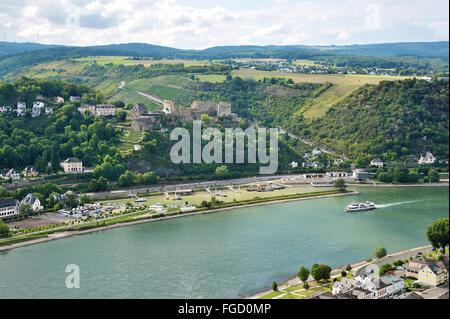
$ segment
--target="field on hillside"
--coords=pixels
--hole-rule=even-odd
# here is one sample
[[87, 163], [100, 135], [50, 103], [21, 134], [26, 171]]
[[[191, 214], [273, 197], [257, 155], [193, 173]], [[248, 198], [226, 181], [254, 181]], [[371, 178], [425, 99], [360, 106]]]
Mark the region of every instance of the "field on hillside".
[[248, 78], [256, 80], [260, 80], [267, 78], [277, 77], [282, 78], [291, 79], [295, 82], [300, 83], [310, 82], [311, 83], [323, 83], [328, 82], [340, 84], [352, 85], [377, 84], [381, 81], [386, 80], [401, 80], [409, 77], [395, 76], [383, 76], [361, 75], [346, 75], [324, 74], [309, 74], [293, 73], [269, 71], [263, 71], [251, 69], [240, 69], [232, 72], [232, 76], [238, 76], [244, 78]]
[[329, 82], [334, 84], [319, 96], [314, 99], [309, 109], [303, 114], [305, 117], [312, 118], [323, 116], [331, 106], [347, 96], [360, 87], [365, 84], [377, 84], [382, 81], [389, 80], [387, 81], [401, 80], [409, 77], [393, 76], [382, 76], [360, 75], [345, 75], [323, 74], [305, 74], [280, 72], [262, 71], [250, 69], [241, 69], [232, 72], [233, 76], [239, 76], [245, 79], [261, 80], [265, 78], [277, 77], [291, 79], [297, 83], [324, 83]]
[[208, 61], [191, 60], [171, 59], [147, 60], [134, 60], [129, 57], [121, 56], [94, 56], [90, 57], [86, 57], [74, 59], [72, 60], [87, 63], [91, 63], [95, 62], [100, 65], [103, 65], [111, 63], [113, 64], [134, 65], [143, 64], [141, 65], [148, 66], [158, 64], [178, 64], [182, 63], [186, 66], [199, 65], [207, 65], [212, 64]]
[[126, 104], [133, 103], [131, 104], [141, 103], [145, 104], [149, 110], [157, 110], [162, 108], [162, 105], [161, 105], [146, 97], [139, 94], [136, 90], [128, 89], [124, 89], [120, 90], [119, 93], [111, 97], [110, 97], [108, 101], [122, 101]]
[[319, 65], [315, 62], [310, 60], [297, 59], [299, 60], [295, 60], [293, 63], [300, 66], [312, 66]]

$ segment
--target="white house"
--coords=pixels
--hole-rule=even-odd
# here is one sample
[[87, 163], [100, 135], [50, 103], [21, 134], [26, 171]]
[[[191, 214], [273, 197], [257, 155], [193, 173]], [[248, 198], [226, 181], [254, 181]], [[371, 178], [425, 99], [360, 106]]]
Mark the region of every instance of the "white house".
[[78, 173], [83, 172], [83, 166], [82, 161], [75, 157], [70, 157], [60, 163], [60, 165], [63, 169], [65, 173]]
[[435, 158], [431, 152], [426, 152], [425, 156], [421, 155], [421, 156], [418, 162], [420, 164], [431, 164], [435, 163], [436, 158]]
[[18, 172], [15, 171], [15, 169], [8, 169], [6, 168], [2, 170], [0, 174], [0, 178], [5, 180], [6, 179], [19, 180], [20, 176]]
[[5, 218], [11, 216], [20, 214], [19, 213], [19, 204], [18, 200], [14, 199], [6, 199], [0, 198], [0, 218]]
[[114, 105], [106, 104], [101, 104], [103, 105], [98, 105], [96, 108], [95, 114], [98, 116], [114, 116], [115, 114], [115, 107]]
[[18, 116], [25, 116], [26, 114], [26, 103], [24, 102], [17, 102], [17, 112]]
[[322, 150], [316, 147], [315, 147], [312, 152], [313, 156], [317, 156], [321, 154], [322, 152]]
[[39, 117], [43, 108], [44, 108], [44, 104], [43, 102], [39, 102], [35, 101], [33, 104], [32, 111], [32, 117]]
[[369, 178], [369, 174], [368, 172], [361, 169], [357, 169], [353, 170], [353, 176], [356, 180], [361, 181], [368, 180]]
[[26, 196], [23, 200], [22, 198], [21, 204], [29, 204], [34, 212], [39, 211], [43, 209], [43, 206], [41, 206], [41, 203], [39, 199], [32, 194], [30, 193], [26, 195]]
[[371, 160], [370, 164], [371, 166], [382, 167], [384, 166], [384, 164], [381, 160], [380, 158], [375, 158]]
[[70, 102], [73, 103], [79, 103], [81, 102], [81, 98], [78, 96], [70, 96]]
[[292, 168], [293, 169], [298, 167], [298, 162], [292, 161], [290, 164]]
[[332, 291], [333, 295], [342, 294], [352, 295], [358, 299], [384, 299], [391, 298], [402, 293], [404, 289], [404, 283], [403, 279], [392, 275], [388, 275], [380, 277], [361, 275], [363, 276], [358, 276], [353, 279], [343, 277], [341, 281], [333, 284]]

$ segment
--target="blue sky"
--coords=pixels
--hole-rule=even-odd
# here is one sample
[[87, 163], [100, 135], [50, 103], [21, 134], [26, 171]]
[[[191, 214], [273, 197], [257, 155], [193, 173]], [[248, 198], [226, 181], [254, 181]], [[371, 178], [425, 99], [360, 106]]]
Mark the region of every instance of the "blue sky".
[[9, 0], [0, 0], [0, 40], [23, 42], [28, 41], [35, 42], [39, 33], [39, 41], [43, 43], [74, 45], [95, 45], [113, 43], [142, 42], [188, 49], [199, 49], [220, 45], [244, 45], [248, 44], [261, 45], [291, 45], [296, 44], [317, 45], [422, 41], [435, 41], [448, 40], [449, 17], [448, 13], [449, 5], [448, 0], [307, 0], [230, 0], [226, 1], [210, 0], [27, 0], [13, 3]]

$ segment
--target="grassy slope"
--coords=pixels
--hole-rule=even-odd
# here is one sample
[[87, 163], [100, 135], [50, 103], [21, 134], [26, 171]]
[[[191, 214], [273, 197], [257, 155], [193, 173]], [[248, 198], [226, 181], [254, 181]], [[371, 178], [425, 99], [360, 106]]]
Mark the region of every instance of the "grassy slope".
[[349, 95], [364, 84], [377, 84], [381, 81], [388, 80], [396, 80], [408, 78], [409, 77], [391, 76], [350, 75], [315, 74], [296, 74], [281, 72], [262, 71], [250, 69], [242, 69], [240, 70], [233, 71], [233, 76], [239, 76], [243, 78], [248, 78], [256, 80], [261, 80], [265, 78], [277, 77], [291, 79], [295, 82], [300, 83], [310, 82], [313, 83], [321, 83], [330, 82], [334, 85], [328, 89], [315, 99], [309, 110], [304, 115], [311, 118], [323, 116], [331, 106]]

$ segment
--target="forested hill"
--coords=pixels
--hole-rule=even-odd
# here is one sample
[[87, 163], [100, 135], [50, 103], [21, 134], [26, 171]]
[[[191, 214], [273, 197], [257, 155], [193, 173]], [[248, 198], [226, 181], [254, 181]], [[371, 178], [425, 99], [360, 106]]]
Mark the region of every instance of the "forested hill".
[[357, 90], [341, 102], [329, 109], [325, 116], [299, 125], [293, 121], [290, 129], [303, 136], [317, 143], [324, 144], [352, 158], [378, 156], [393, 161], [401, 159], [411, 154], [420, 156], [421, 152], [429, 151], [444, 158], [448, 158], [449, 140], [449, 83], [445, 80], [430, 82], [421, 80], [411, 79], [402, 81], [386, 81], [376, 85], [366, 85]]
[[23, 43], [9, 42], [4, 42], [0, 41], [0, 56], [22, 53], [35, 50], [52, 48], [58, 46], [56, 45], [48, 45], [44, 44], [27, 42]]
[[[210, 60], [244, 58], [311, 59], [323, 64], [341, 67], [372, 67], [393, 69], [397, 68], [404, 69], [424, 70], [428, 72], [443, 72], [448, 73], [448, 59], [449, 55], [448, 40], [439, 42], [397, 43], [338, 46], [305, 46], [301, 45], [279, 46], [228, 46], [214, 47], [203, 50], [185, 50], [155, 45], [139, 43], [113, 44], [109, 45], [82, 47], [68, 46], [48, 47], [37, 44], [0, 43], [0, 77], [31, 65], [53, 60], [86, 56], [119, 56], [165, 58]], [[12, 53], [2, 56], [1, 51]]]

